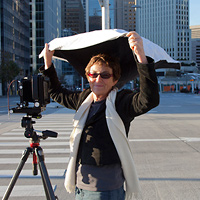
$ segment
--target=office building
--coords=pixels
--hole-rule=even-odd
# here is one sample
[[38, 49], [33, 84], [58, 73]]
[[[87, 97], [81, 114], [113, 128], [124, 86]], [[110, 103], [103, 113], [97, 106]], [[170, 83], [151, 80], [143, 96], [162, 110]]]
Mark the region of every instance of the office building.
[[123, 29], [127, 31], [135, 31], [136, 29], [136, 8], [134, 7], [136, 3], [136, 0], [125, 0], [123, 1], [119, 0], [115, 0], [114, 3], [114, 27], [118, 29]]
[[192, 46], [192, 60], [195, 61], [200, 72], [200, 25], [195, 25], [197, 26], [190, 26], [191, 31], [191, 35], [192, 39], [191, 38]]
[[194, 39], [199, 39], [200, 37], [200, 25], [192, 25], [194, 26], [190, 26], [191, 32], [191, 38]]
[[62, 21], [62, 29], [69, 28], [76, 34], [85, 32], [84, 14], [83, 3], [82, 5], [81, 0], [62, 0]]
[[[17, 63], [17, 64], [21, 69], [21, 76], [24, 76], [29, 73], [29, 18], [29, 0], [24, 0], [23, 2], [15, 0], [1, 0], [0, 3], [0, 20], [1, 24], [0, 31], [0, 51], [2, 52], [0, 56], [0, 63], [2, 59], [1, 56], [5, 53], [9, 54], [11, 60]], [[2, 87], [0, 82], [0, 95], [2, 95]]]
[[[39, 58], [38, 56], [44, 47], [44, 44], [49, 42], [53, 39], [59, 37], [61, 37], [61, 0], [30, 0], [30, 34], [31, 56], [31, 73], [36, 73], [40, 67], [44, 64], [44, 60]], [[60, 62], [56, 60], [56, 64], [55, 65], [59, 76], [61, 73], [61, 64]]]
[[138, 31], [140, 35], [148, 39], [164, 48], [170, 56], [176, 60], [180, 60], [189, 61], [191, 60], [191, 55], [190, 51], [191, 43], [190, 39], [191, 37], [191, 33], [189, 27], [189, 0], [137, 0], [137, 4], [142, 7], [136, 11], [138, 11]]

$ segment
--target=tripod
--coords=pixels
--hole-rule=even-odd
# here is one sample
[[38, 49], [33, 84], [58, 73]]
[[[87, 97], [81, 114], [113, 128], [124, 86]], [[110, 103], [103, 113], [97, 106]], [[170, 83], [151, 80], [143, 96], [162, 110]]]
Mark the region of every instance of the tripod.
[[33, 128], [34, 121], [32, 121], [31, 117], [23, 117], [21, 123], [22, 127], [26, 128], [24, 133], [25, 137], [30, 138], [30, 147], [27, 147], [23, 153], [21, 160], [12, 178], [4, 195], [2, 200], [7, 200], [9, 197], [22, 170], [24, 165], [28, 158], [31, 152], [32, 155], [33, 153], [33, 175], [37, 175], [38, 173], [37, 167], [37, 163], [39, 163], [39, 167], [41, 174], [41, 176], [47, 200], [54, 200], [58, 199], [55, 195], [53, 190], [47, 170], [44, 160], [44, 156], [43, 151], [39, 144], [40, 140], [41, 139], [45, 139], [49, 137], [57, 137], [57, 133], [52, 131], [46, 130], [47, 131], [42, 131], [42, 136], [36, 134], [36, 133]]

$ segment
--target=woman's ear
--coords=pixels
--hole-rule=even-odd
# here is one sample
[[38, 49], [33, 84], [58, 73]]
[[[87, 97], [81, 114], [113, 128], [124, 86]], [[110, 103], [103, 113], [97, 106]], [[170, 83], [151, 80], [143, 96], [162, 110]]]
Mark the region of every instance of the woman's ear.
[[115, 80], [114, 83], [113, 88], [118, 82], [118, 80]]

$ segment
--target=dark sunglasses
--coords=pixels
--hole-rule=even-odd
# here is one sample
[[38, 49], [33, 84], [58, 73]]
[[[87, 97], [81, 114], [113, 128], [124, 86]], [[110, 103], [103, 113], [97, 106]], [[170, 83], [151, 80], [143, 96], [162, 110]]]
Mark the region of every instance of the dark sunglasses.
[[103, 72], [101, 73], [88, 73], [88, 76], [91, 78], [97, 78], [98, 76], [99, 74], [100, 76], [100, 77], [104, 79], [108, 79], [114, 75], [107, 72]]

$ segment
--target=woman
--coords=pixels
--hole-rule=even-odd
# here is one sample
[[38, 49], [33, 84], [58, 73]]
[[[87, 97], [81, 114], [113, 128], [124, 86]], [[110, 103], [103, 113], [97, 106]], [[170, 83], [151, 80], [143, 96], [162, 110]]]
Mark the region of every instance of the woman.
[[[70, 145], [71, 153], [66, 176], [65, 183], [66, 188], [68, 192], [76, 191], [76, 200], [118, 200], [131, 199], [133, 194], [138, 195], [140, 192], [137, 175], [135, 169], [133, 160], [127, 140], [128, 133], [131, 121], [137, 116], [147, 112], [159, 104], [159, 97], [156, 74], [154, 68], [154, 63], [152, 59], [145, 56], [142, 39], [136, 32], [130, 32], [126, 35], [129, 37], [129, 44], [137, 59], [137, 67], [140, 79], [140, 92], [134, 92], [130, 90], [122, 90], [118, 92], [115, 86], [120, 77], [120, 66], [118, 60], [107, 55], [100, 54], [93, 57], [88, 64], [85, 70], [86, 76], [91, 88], [81, 92], [73, 92], [62, 88], [55, 71], [52, 61], [53, 52], [48, 50], [48, 45], [45, 43], [45, 56], [44, 54], [45, 64], [43, 73], [50, 78], [50, 93], [52, 98], [57, 102], [68, 108], [73, 109], [77, 111], [74, 117], [74, 129], [70, 138]], [[124, 190], [124, 181], [126, 186], [126, 194]]]

